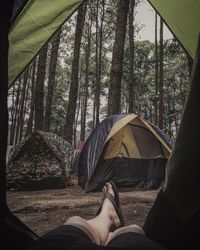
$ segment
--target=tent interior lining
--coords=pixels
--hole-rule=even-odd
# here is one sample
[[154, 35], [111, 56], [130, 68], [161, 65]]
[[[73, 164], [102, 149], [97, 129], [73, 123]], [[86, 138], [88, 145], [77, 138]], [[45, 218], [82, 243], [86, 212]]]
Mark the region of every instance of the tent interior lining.
[[[104, 159], [110, 159], [116, 157], [124, 157], [140, 159], [169, 158], [170, 150], [166, 149], [165, 144], [161, 143], [161, 138], [156, 132], [152, 133], [150, 129], [137, 117], [135, 115], [135, 119], [132, 120], [123, 127], [119, 126], [120, 129], [116, 132], [117, 125], [114, 129], [115, 133], [110, 132], [110, 134], [115, 134], [109, 139], [108, 144], [106, 151], [104, 155]], [[121, 124], [120, 123], [121, 120], [116, 123]], [[124, 125], [124, 119], [122, 123]]]

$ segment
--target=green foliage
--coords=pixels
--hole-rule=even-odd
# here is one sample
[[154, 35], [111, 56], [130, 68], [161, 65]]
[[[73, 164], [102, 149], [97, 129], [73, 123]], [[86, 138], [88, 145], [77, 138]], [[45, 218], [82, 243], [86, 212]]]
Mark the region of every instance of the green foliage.
[[[178, 43], [173, 39], [164, 41], [164, 100], [165, 112], [164, 116], [165, 130], [173, 137], [175, 137], [177, 131], [177, 127], [180, 122], [182, 112], [188, 91], [189, 87], [188, 58]], [[136, 41], [135, 44], [134, 73], [134, 86], [136, 94], [136, 112], [141, 116], [153, 122], [153, 102], [155, 99], [155, 67], [154, 44], [149, 41]], [[122, 85], [122, 104], [124, 113], [127, 109], [128, 95], [128, 81], [129, 61], [128, 63], [129, 49], [126, 43], [124, 58], [124, 73]]]
[[54, 92], [54, 96], [52, 106], [51, 125], [51, 132], [53, 132], [59, 135], [61, 135], [64, 124], [65, 117], [68, 100], [69, 84], [70, 75], [70, 71], [67, 71], [66, 68], [62, 68], [61, 66], [57, 69], [56, 84]]

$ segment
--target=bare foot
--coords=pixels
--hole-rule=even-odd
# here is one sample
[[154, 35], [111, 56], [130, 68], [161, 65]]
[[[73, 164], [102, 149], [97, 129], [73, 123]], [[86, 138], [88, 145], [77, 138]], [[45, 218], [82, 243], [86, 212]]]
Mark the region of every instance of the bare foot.
[[[115, 198], [115, 193], [110, 183], [106, 183], [103, 188], [102, 190], [104, 195], [104, 198], [103, 203], [98, 214], [95, 218], [88, 220], [87, 221], [88, 227], [93, 234], [97, 245], [105, 245], [107, 239], [110, 232], [112, 232], [121, 226], [121, 223], [113, 204], [108, 198], [112, 200]], [[111, 196], [113, 197], [109, 197], [109, 195]]]
[[[120, 227], [121, 223], [118, 216], [116, 211], [111, 201], [107, 198], [104, 201], [102, 209], [102, 213], [104, 213], [104, 210], [107, 213], [111, 222], [110, 225], [110, 231], [114, 231], [116, 229]], [[106, 193], [110, 193], [113, 197], [114, 198], [115, 198], [115, 194], [113, 190], [112, 186], [108, 181], [104, 186], [102, 191], [103, 191], [104, 196], [106, 197]]]

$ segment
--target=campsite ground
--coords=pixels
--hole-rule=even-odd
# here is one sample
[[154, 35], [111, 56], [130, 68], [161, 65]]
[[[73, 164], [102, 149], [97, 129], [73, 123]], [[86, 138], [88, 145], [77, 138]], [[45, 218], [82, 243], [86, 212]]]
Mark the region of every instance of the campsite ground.
[[[13, 213], [18, 217], [34, 231], [39, 235], [41, 235], [61, 224], [68, 218], [75, 215], [81, 216], [87, 219], [92, 218], [97, 210], [101, 202], [101, 192], [87, 194], [76, 184], [76, 180], [73, 179], [74, 185], [64, 189], [59, 189], [36, 191], [8, 191], [8, 204]], [[150, 208], [152, 205], [159, 190], [142, 190], [124, 189], [120, 189], [119, 192], [122, 208], [126, 225], [133, 224], [135, 223], [142, 226]]]

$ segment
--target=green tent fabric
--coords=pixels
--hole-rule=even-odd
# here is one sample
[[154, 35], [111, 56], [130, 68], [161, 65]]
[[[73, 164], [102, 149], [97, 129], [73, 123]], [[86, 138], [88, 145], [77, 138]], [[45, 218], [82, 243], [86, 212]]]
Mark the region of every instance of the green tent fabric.
[[166, 168], [166, 180], [163, 189], [160, 190], [146, 219], [143, 228], [147, 237], [158, 242], [166, 247], [166, 249], [199, 249], [200, 243], [200, 201], [199, 197], [200, 187], [199, 183], [200, 175], [199, 159], [200, 137], [199, 121], [200, 107], [200, 101], [199, 97], [200, 89], [200, 40], [194, 63], [190, 81], [190, 92], [186, 103], [178, 133], [170, 159], [168, 161]]
[[197, 46], [198, 42], [198, 37], [200, 30], [200, 0], [183, 0], [179, 1], [171, 0], [148, 0], [152, 5], [162, 17], [165, 22], [170, 29], [185, 49], [192, 58], [194, 59]]
[[[39, 51], [46, 42], [60, 26], [63, 22], [67, 20], [70, 16], [84, 0], [29, 0], [22, 11], [13, 24], [9, 36], [10, 45], [9, 52], [9, 87], [12, 83]], [[148, 0], [152, 5], [163, 18], [168, 26], [191, 57], [194, 58], [198, 40], [198, 35], [200, 31], [200, 0], [183, 0], [179, 1], [169, 0]]]
[[200, 208], [200, 200], [198, 195], [200, 192], [200, 179], [199, 181], [200, 175], [199, 159], [200, 139], [199, 119], [200, 109], [200, 100], [199, 96], [200, 92], [200, 40], [198, 48], [196, 55], [196, 58], [194, 62], [193, 69], [190, 81], [191, 81], [191, 87], [187, 102], [184, 110], [179, 129], [172, 154], [167, 164], [167, 168], [165, 188], [164, 190], [168, 195], [178, 211], [180, 215], [180, 219], [186, 221], [190, 219]]
[[10, 29], [9, 38], [10, 45], [9, 46], [9, 56], [8, 60], [9, 74], [9, 86], [23, 70], [39, 51], [46, 42], [54, 33], [65, 20], [75, 11], [82, 1], [80, 0], [57, 0], [59, 1], [51, 0], [29, 0], [23, 10], [17, 18]]

